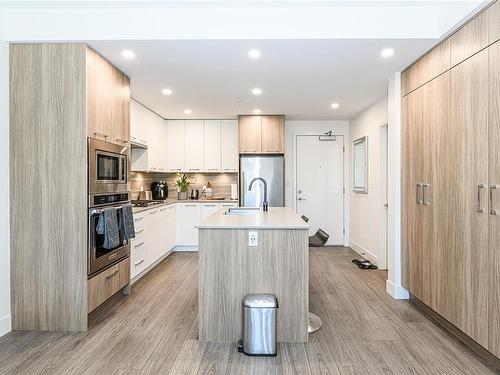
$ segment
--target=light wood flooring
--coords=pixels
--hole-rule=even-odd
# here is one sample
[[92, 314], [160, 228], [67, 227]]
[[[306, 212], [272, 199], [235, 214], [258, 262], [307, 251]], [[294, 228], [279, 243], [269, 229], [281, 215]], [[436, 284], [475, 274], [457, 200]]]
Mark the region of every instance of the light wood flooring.
[[12, 332], [0, 339], [0, 374], [212, 374], [399, 374], [493, 374], [497, 373], [464, 346], [449, 336], [425, 317], [409, 301], [394, 301], [385, 291], [386, 271], [359, 270], [350, 262], [356, 255], [348, 248], [311, 248], [310, 265], [310, 309], [323, 319], [323, 328], [311, 336], [308, 344], [280, 344], [277, 358], [254, 358], [238, 353], [234, 343], [199, 343], [196, 338], [197, 332], [197, 253], [175, 253], [134, 286], [130, 297], [120, 296], [113, 301], [116, 305], [97, 314], [89, 331], [85, 333]]

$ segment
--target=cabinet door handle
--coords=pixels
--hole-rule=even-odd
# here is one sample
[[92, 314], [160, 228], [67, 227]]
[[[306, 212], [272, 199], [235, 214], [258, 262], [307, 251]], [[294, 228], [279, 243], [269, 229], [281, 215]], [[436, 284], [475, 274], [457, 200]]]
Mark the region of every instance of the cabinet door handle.
[[107, 280], [111, 278], [117, 274], [119, 273], [119, 269], [116, 270], [111, 274], [107, 276], [106, 277], [105, 279]]
[[208, 171], [217, 171], [220, 169], [216, 168], [209, 168]]
[[481, 193], [485, 186], [484, 184], [478, 184], [477, 189], [477, 212], [479, 213], [483, 213], [484, 211], [481, 205]]
[[140, 247], [144, 245], [144, 242], [142, 242], [136, 245], [134, 245], [134, 247], [135, 249]]
[[144, 259], [142, 259], [142, 260], [136, 263], [133, 264], [136, 266], [137, 266], [143, 263], [144, 261]]
[[155, 211], [151, 211], [150, 214], [151, 215], [153, 215], [157, 213], [156, 209]]
[[127, 144], [128, 142], [129, 141], [119, 138], [115, 138], [115, 141], [120, 142], [124, 144]]
[[141, 229], [135, 232], [136, 235], [143, 233], [141, 232], [144, 232], [144, 229]]
[[179, 168], [173, 168], [169, 170], [173, 171], [181, 171], [181, 169]]
[[183, 206], [188, 207], [196, 207], [196, 205], [194, 204], [186, 204]]
[[145, 217], [141, 217], [133, 220], [136, 222], [138, 222], [143, 220], [144, 218]]
[[426, 188], [430, 187], [430, 184], [426, 183], [423, 183], [422, 186], [422, 205], [426, 206], [430, 206], [430, 204], [431, 202], [426, 200]]
[[421, 183], [417, 183], [416, 186], [416, 204], [421, 206], [422, 202], [419, 198], [419, 188], [423, 187]]
[[213, 204], [206, 204], [203, 206], [208, 207], [214, 207], [217, 205]]
[[98, 132], [94, 132], [95, 137], [96, 136], [100, 136], [106, 138], [108, 137], [106, 134]]
[[489, 188], [490, 214], [493, 215], [497, 215], [497, 211], [496, 211], [493, 197], [494, 193], [494, 191], [496, 191], [497, 186], [495, 185], [490, 185]]
[[161, 212], [165, 211], [167, 209], [165, 208], [161, 208], [160, 211]]
[[189, 171], [200, 171], [200, 169], [196, 168], [189, 168]]
[[232, 168], [224, 168], [224, 171], [236, 171], [236, 169]]

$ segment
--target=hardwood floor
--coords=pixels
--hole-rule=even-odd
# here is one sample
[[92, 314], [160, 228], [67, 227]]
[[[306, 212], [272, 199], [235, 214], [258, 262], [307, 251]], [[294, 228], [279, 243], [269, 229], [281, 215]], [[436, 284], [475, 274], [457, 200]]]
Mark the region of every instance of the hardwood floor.
[[310, 265], [310, 309], [323, 319], [323, 328], [311, 336], [308, 344], [281, 344], [276, 358], [260, 358], [248, 357], [238, 353], [234, 343], [200, 343], [196, 340], [197, 330], [197, 253], [175, 253], [134, 286], [129, 297], [117, 296], [114, 308], [97, 310], [90, 330], [85, 333], [12, 332], [0, 339], [0, 374], [239, 374], [444, 374], [492, 374], [496, 373], [467, 348], [448, 335], [425, 317], [410, 302], [393, 300], [385, 291], [386, 271], [359, 270], [350, 262], [356, 255], [349, 248], [311, 248]]

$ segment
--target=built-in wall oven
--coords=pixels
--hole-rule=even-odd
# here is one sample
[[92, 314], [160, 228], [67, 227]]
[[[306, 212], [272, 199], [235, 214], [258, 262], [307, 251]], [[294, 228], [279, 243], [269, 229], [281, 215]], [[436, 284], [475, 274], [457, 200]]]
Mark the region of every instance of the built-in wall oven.
[[110, 249], [104, 248], [104, 235], [97, 232], [97, 226], [101, 215], [105, 209], [111, 209], [115, 210], [118, 220], [118, 213], [122, 206], [130, 203], [130, 192], [112, 194], [94, 195], [91, 199], [91, 203], [92, 207], [89, 208], [88, 221], [89, 234], [88, 239], [88, 275], [90, 277], [106, 268], [130, 255], [130, 243], [125, 238], [122, 228], [119, 228], [119, 245]]
[[88, 187], [89, 195], [123, 192], [130, 191], [129, 180], [129, 162], [130, 148], [114, 144], [100, 140], [88, 138], [88, 179], [89, 185]]

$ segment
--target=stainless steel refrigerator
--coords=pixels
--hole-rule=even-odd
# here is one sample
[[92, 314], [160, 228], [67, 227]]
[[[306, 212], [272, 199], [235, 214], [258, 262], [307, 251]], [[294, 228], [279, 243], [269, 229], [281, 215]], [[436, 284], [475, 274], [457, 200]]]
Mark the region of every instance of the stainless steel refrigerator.
[[284, 207], [284, 157], [281, 155], [240, 155], [240, 174], [239, 178], [240, 196], [240, 205], [246, 207], [261, 207], [264, 197], [264, 185], [261, 181], [257, 181], [253, 184], [251, 192], [248, 190], [250, 182], [257, 177], [261, 177], [267, 181], [268, 194], [267, 199], [270, 207]]

